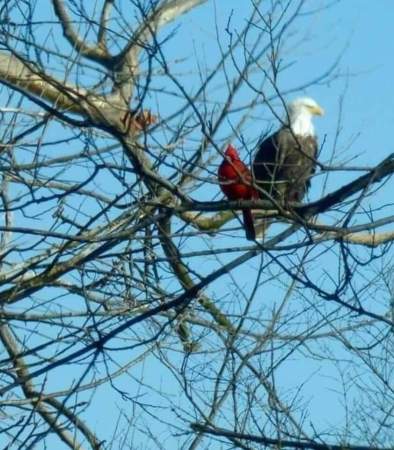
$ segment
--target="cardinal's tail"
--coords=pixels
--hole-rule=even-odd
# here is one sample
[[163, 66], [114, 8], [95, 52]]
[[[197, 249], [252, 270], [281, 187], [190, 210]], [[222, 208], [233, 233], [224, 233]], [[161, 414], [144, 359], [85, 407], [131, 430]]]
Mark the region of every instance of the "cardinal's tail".
[[250, 209], [244, 209], [243, 212], [243, 218], [244, 226], [246, 234], [246, 238], [249, 240], [255, 240], [256, 236], [254, 224], [253, 217], [252, 213]]

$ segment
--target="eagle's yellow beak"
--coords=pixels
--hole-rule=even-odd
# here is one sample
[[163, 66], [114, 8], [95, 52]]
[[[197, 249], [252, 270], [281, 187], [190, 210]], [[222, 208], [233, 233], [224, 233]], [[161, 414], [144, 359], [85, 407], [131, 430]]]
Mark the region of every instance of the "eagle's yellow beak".
[[323, 116], [324, 114], [325, 113], [323, 108], [322, 108], [318, 105], [314, 106], [310, 106], [309, 108], [312, 114], [314, 115]]

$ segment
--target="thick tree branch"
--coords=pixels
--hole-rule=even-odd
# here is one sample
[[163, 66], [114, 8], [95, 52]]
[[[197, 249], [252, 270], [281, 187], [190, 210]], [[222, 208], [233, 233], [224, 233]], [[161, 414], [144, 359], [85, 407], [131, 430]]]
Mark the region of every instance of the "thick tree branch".
[[102, 10], [101, 14], [98, 34], [97, 38], [98, 46], [104, 50], [102, 51], [108, 52], [107, 47], [106, 39], [107, 35], [107, 28], [110, 15], [114, 2], [114, 0], [105, 0]]
[[86, 38], [80, 37], [73, 27], [71, 19], [62, 0], [52, 0], [54, 10], [59, 19], [65, 37], [75, 50], [83, 56], [99, 63], [105, 66], [108, 66], [111, 60], [110, 56], [107, 52], [104, 46], [100, 45], [100, 40], [98, 45], [90, 45], [86, 42]]
[[[183, 262], [180, 254], [173, 242], [171, 238], [171, 229], [169, 217], [166, 217], [158, 222], [159, 236], [164, 252], [173, 270], [179, 281], [185, 290], [189, 290], [193, 288], [195, 283], [190, 275], [190, 270]], [[206, 311], [210, 314], [217, 324], [224, 328], [230, 333], [234, 333], [234, 328], [232, 324], [222, 312], [215, 305], [208, 297], [201, 293], [199, 297], [199, 302]]]
[[191, 427], [194, 431], [201, 432], [216, 436], [225, 437], [229, 439], [236, 439], [262, 444], [266, 446], [271, 446], [280, 449], [293, 448], [291, 449], [316, 450], [392, 450], [391, 448], [368, 446], [362, 446], [343, 444], [334, 445], [330, 444], [324, 444], [313, 441], [294, 441], [278, 439], [274, 439], [263, 436], [259, 436], [235, 432], [216, 427], [212, 427], [197, 423], [192, 423]]
[[373, 184], [380, 182], [386, 177], [392, 175], [394, 171], [394, 153], [392, 153], [374, 168], [366, 174], [358, 178], [315, 202], [307, 204], [302, 206], [294, 207], [295, 211], [300, 214], [309, 217], [322, 212], [326, 211], [331, 207], [344, 201], [353, 195], [369, 187]]
[[32, 64], [25, 61], [15, 55], [3, 53], [0, 53], [0, 80], [4, 80], [7, 84], [12, 85], [48, 102], [54, 107], [64, 111], [78, 114], [86, 117], [87, 113], [94, 116], [98, 116], [98, 111], [102, 110], [107, 107], [105, 100], [101, 97], [94, 94], [86, 90], [64, 82], [59, 81], [45, 73]]
[[394, 241], [394, 232], [384, 232], [380, 233], [372, 234], [369, 235], [361, 233], [351, 233], [342, 237], [336, 237], [336, 239], [340, 239], [346, 242], [358, 245], [361, 245], [373, 248], [373, 247], [377, 247], [383, 244]]
[[140, 46], [148, 42], [160, 28], [168, 24], [187, 12], [200, 5], [207, 2], [207, 0], [173, 0], [166, 2], [146, 17], [141, 26], [137, 29], [129, 43], [116, 58], [120, 64], [128, 57], [134, 46]]
[[[385, 177], [390, 176], [394, 173], [394, 152], [366, 174], [345, 185], [329, 194], [314, 202], [301, 205], [298, 203], [289, 203], [289, 205], [294, 212], [303, 217], [310, 217], [316, 214], [327, 211], [330, 208], [346, 200], [358, 192], [370, 186], [383, 180]], [[221, 201], [203, 202], [195, 200], [189, 204], [183, 204], [174, 208], [174, 210], [180, 213], [184, 211], [200, 211], [213, 212], [227, 210], [231, 209], [238, 210], [245, 208], [250, 208], [264, 211], [269, 210], [273, 212], [264, 216], [268, 217], [276, 217], [279, 215], [272, 202], [268, 200], [243, 200], [229, 201], [225, 200]], [[290, 211], [285, 217], [290, 219], [295, 217]]]
[[[246, 207], [252, 208], [256, 211], [264, 211], [264, 218], [282, 218], [301, 223], [305, 220], [317, 214], [327, 211], [332, 207], [343, 202], [359, 192], [367, 189], [373, 184], [380, 182], [385, 178], [392, 175], [394, 171], [394, 154], [391, 154], [373, 169], [364, 175], [316, 201], [305, 205], [295, 204], [289, 204], [293, 211], [286, 211], [280, 212], [274, 209], [272, 202], [268, 200], [221, 201], [209, 202], [195, 201], [177, 206], [172, 208], [176, 213], [202, 230], [215, 231], [232, 217], [223, 213], [229, 210], [239, 210]], [[342, 239], [347, 242], [374, 247], [390, 241], [394, 238], [394, 231], [371, 235], [362, 234], [357, 230], [376, 228], [383, 225], [378, 222], [354, 228], [350, 227], [343, 228], [339, 227], [327, 229], [327, 235], [332, 239]], [[193, 213], [193, 211], [218, 212], [223, 212], [213, 217], [206, 217]], [[311, 229], [318, 228], [312, 222]]]
[[[127, 104], [131, 99], [134, 81], [138, 74], [139, 65], [138, 63], [139, 55], [142, 49], [155, 39], [159, 29], [196, 7], [206, 2], [208, 0], [173, 0], [166, 2], [153, 11], [150, 15], [144, 16], [141, 25], [135, 32], [129, 42], [125, 47], [118, 55], [114, 56], [114, 61], [116, 61], [117, 79], [116, 83], [117, 85], [113, 92], [114, 97], [118, 98], [119, 101], [125, 101]], [[140, 12], [145, 15], [144, 11]]]
[[233, 211], [222, 211], [217, 214], [213, 216], [205, 216], [200, 213], [184, 211], [184, 212], [178, 214], [185, 222], [189, 223], [196, 228], [201, 231], [212, 231], [214, 232], [220, 229], [223, 225], [235, 217]]
[[154, 14], [150, 21], [150, 26], [154, 25], [153, 28], [157, 29], [164, 26], [173, 21], [182, 15], [199, 6], [208, 1], [206, 0], [172, 0], [165, 2], [163, 6]]
[[[14, 55], [7, 54], [3, 52], [0, 56], [0, 81], [27, 94], [32, 99], [36, 98], [39, 105], [45, 107], [44, 101], [50, 104], [54, 114], [58, 111], [60, 117], [60, 112], [77, 114], [86, 119], [93, 125], [105, 128], [111, 127], [119, 132], [133, 137], [148, 127], [156, 121], [156, 117], [148, 111], [138, 111], [131, 113], [127, 104], [123, 101], [119, 103], [116, 95], [102, 96], [98, 95], [83, 88], [77, 87], [69, 83], [62, 82], [48, 75], [34, 65]], [[61, 116], [66, 122], [69, 118]]]

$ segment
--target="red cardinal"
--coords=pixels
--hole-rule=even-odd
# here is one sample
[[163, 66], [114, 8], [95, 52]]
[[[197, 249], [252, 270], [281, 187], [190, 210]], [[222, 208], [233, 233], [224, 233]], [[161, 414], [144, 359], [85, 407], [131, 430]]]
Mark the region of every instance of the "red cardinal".
[[[247, 200], [259, 198], [258, 192], [252, 187], [252, 177], [249, 168], [242, 162], [236, 149], [230, 144], [224, 153], [225, 157], [218, 170], [218, 176], [221, 189], [228, 198], [230, 200]], [[250, 209], [243, 209], [243, 220], [246, 233], [246, 238], [249, 240], [254, 240], [256, 236], [252, 214]]]

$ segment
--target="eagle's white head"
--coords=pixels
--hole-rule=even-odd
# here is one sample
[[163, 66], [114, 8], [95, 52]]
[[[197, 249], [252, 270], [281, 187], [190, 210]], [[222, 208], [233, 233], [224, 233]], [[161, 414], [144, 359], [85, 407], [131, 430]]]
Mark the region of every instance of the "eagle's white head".
[[308, 97], [301, 97], [294, 100], [287, 105], [287, 113], [286, 122], [295, 134], [301, 136], [315, 136], [314, 127], [312, 121], [312, 117], [315, 115], [321, 116], [324, 114], [324, 110], [320, 107], [316, 101]]

